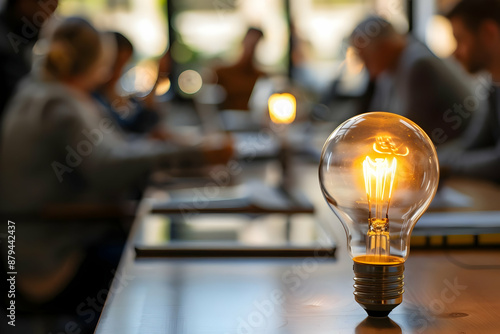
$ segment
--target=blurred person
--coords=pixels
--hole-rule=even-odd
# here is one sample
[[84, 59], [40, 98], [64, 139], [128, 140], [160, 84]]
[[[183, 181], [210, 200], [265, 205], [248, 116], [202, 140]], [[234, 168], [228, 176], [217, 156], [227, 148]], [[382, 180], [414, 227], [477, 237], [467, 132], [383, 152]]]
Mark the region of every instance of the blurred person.
[[439, 151], [441, 168], [444, 174], [452, 174], [489, 179], [500, 182], [500, 103], [499, 99], [500, 71], [500, 0], [464, 0], [457, 3], [447, 14], [452, 26], [457, 45], [454, 55], [467, 71], [474, 75], [486, 70], [491, 76], [491, 86], [476, 90], [476, 98], [487, 102], [487, 109], [481, 114], [475, 115], [462, 141], [463, 147], [459, 150]]
[[18, 186], [38, 185], [29, 195], [9, 193], [10, 209], [18, 205], [23, 211], [40, 209], [44, 204], [88, 200], [110, 200], [112, 194], [121, 194], [142, 175], [156, 166], [169, 166], [181, 164], [184, 159], [199, 158], [199, 163], [204, 163], [203, 157], [210, 159], [220, 151], [215, 150], [185, 147], [143, 140], [132, 144], [125, 140], [121, 129], [115, 128], [112, 120], [103, 114], [91, 97], [90, 92], [109, 78], [109, 58], [103, 50], [100, 36], [94, 28], [81, 19], [74, 18], [66, 21], [55, 33], [40, 76], [35, 74], [23, 83], [8, 109], [3, 126], [3, 135], [2, 174], [6, 187], [14, 183]]
[[0, 119], [3, 114], [6, 104], [13, 93], [20, 80], [30, 72], [32, 61], [32, 50], [34, 45], [38, 39], [40, 30], [47, 20], [52, 16], [58, 5], [58, 0], [6, 0], [0, 15]]
[[453, 71], [451, 66], [437, 57], [423, 44], [410, 36], [398, 33], [390, 23], [381, 17], [372, 16], [359, 23], [350, 36], [350, 41], [365, 66], [374, 85], [370, 99], [368, 111], [386, 111], [396, 113], [406, 117], [418, 124], [428, 134], [435, 144], [441, 144], [459, 136], [466, 126], [466, 119], [459, 117], [453, 109], [454, 104], [462, 104], [471, 93], [469, 88], [457, 71]]
[[[154, 103], [155, 93], [155, 86], [143, 101], [131, 96], [124, 96], [119, 90], [119, 82], [123, 74], [124, 67], [130, 62], [134, 52], [134, 48], [131, 42], [122, 34], [118, 32], [111, 33], [117, 47], [110, 77], [104, 84], [95, 91], [93, 95], [103, 106], [109, 114], [119, 125], [124, 131], [141, 134], [149, 133], [159, 124], [160, 116]], [[159, 72], [159, 77], [165, 73]]]
[[260, 77], [265, 76], [263, 72], [257, 69], [254, 63], [254, 59], [256, 48], [259, 42], [264, 36], [262, 31], [256, 28], [249, 28], [242, 42], [242, 53], [238, 61], [232, 65], [215, 69], [218, 84], [223, 87], [226, 93], [226, 98], [221, 107], [222, 109], [239, 110], [248, 110], [248, 106], [249, 100], [256, 82]]
[[135, 185], [141, 186], [147, 174], [157, 167], [167, 168], [206, 163], [225, 163], [231, 154], [231, 148], [223, 145], [219, 148], [186, 147], [151, 141], [125, 141], [123, 134], [110, 118], [103, 114], [89, 94], [109, 78], [110, 54], [104, 46], [108, 44], [92, 25], [80, 18], [68, 18], [55, 30], [40, 73], [34, 73], [22, 83], [9, 105], [3, 125], [0, 164], [0, 203], [3, 215], [16, 222], [16, 233], [20, 236], [16, 242], [16, 266], [17, 272], [16, 293], [36, 305], [61, 305], [58, 301], [67, 301], [66, 310], [74, 310], [85, 298], [95, 296], [99, 289], [109, 288], [95, 285], [103, 280], [107, 284], [112, 273], [101, 258], [88, 260], [90, 245], [99, 244], [103, 238], [107, 241], [108, 227], [97, 224], [80, 225], [72, 221], [59, 222], [43, 220], [43, 213], [49, 208], [74, 204], [96, 203], [103, 204], [118, 202]]

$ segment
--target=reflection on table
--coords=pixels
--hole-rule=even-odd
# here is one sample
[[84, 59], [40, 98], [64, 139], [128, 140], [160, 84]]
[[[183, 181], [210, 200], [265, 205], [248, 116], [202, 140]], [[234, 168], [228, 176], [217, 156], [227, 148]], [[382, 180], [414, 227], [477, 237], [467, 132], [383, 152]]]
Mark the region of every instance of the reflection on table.
[[[224, 259], [204, 258], [184, 259], [136, 257], [135, 248], [138, 238], [149, 238], [150, 242], [160, 242], [154, 228], [146, 236], [141, 228], [147, 220], [167, 219], [162, 215], [150, 215], [151, 207], [148, 201], [142, 203], [142, 214], [136, 222], [119, 270], [119, 279], [114, 279], [113, 293], [106, 304], [96, 333], [216, 333], [435, 333], [494, 333], [500, 325], [497, 311], [500, 307], [500, 293], [496, 287], [500, 274], [499, 249], [457, 248], [413, 249], [405, 266], [405, 291], [403, 304], [396, 308], [388, 319], [378, 320], [370, 319], [354, 300], [352, 293], [352, 262], [345, 249], [341, 226], [323, 201], [317, 184], [315, 165], [298, 166], [297, 172], [301, 175], [299, 186], [315, 206], [314, 219], [308, 220], [302, 215], [297, 216], [295, 234], [304, 238], [321, 225], [322, 233], [335, 240], [337, 247], [335, 259], [318, 255], [295, 258], [242, 259], [238, 258]], [[222, 219], [197, 214], [188, 229], [192, 238], [203, 234], [204, 223], [216, 224], [227, 233], [227, 227], [232, 224], [234, 236], [241, 229], [247, 229], [245, 235], [269, 241], [276, 235], [283, 237], [284, 216], [265, 218], [253, 222], [250, 215], [238, 223], [229, 217]], [[463, 196], [473, 198], [468, 212], [485, 211], [498, 216], [493, 198], [498, 198], [499, 190], [497, 186], [469, 180], [449, 180], [446, 185]], [[456, 208], [437, 208], [428, 215], [452, 210]], [[485, 202], [481, 198], [492, 199]]]

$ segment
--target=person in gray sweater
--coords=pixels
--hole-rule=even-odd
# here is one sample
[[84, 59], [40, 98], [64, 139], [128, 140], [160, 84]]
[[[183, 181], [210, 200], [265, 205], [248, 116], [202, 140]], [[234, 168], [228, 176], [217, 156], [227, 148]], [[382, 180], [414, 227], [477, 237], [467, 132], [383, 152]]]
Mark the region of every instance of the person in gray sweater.
[[192, 164], [203, 164], [209, 159], [229, 159], [230, 148], [214, 149], [180, 146], [164, 142], [145, 140], [127, 141], [121, 129], [92, 99], [90, 92], [108, 77], [111, 55], [104, 47], [101, 35], [83, 19], [70, 18], [55, 31], [50, 48], [39, 74], [34, 74], [23, 83], [9, 105], [3, 124], [1, 156], [0, 160], [1, 174], [2, 205], [9, 210], [38, 211], [51, 204], [86, 201], [97, 202], [108, 201], [120, 195], [138, 182], [142, 181], [147, 173], [158, 167], [166, 168]]
[[[167, 143], [143, 140], [127, 141], [120, 129], [96, 104], [90, 94], [98, 85], [106, 80], [109, 74], [109, 61], [112, 57], [104, 46], [103, 36], [85, 20], [78, 18], [68, 18], [55, 30], [47, 54], [38, 71], [25, 80], [9, 104], [3, 123], [0, 157], [0, 205], [3, 216], [16, 223], [16, 248], [17, 292], [31, 302], [41, 304], [50, 302], [63, 291], [75, 277], [86, 256], [88, 246], [101, 240], [108, 232], [105, 226], [97, 224], [80, 224], [75, 218], [57, 222], [44, 219], [43, 214], [48, 208], [78, 203], [113, 203], [120, 200], [131, 187], [142, 182], [147, 174], [156, 168], [168, 168], [184, 166], [189, 164], [222, 163], [229, 159], [231, 152], [229, 145], [214, 149], [203, 147], [185, 147]], [[75, 288], [88, 296], [92, 293], [84, 290], [97, 276], [90, 275], [95, 268], [87, 271], [85, 284]], [[110, 270], [100, 270], [99, 275], [110, 274]]]

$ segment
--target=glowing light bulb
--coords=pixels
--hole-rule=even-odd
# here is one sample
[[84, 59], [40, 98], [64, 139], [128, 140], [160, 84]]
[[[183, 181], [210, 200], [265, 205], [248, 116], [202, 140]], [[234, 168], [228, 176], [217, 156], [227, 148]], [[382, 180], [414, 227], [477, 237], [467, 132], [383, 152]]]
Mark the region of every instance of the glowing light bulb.
[[281, 94], [274, 94], [269, 97], [268, 101], [268, 105], [270, 117], [272, 121], [276, 124], [288, 124], [292, 123], [295, 119], [296, 115], [296, 101], [295, 97], [291, 94], [287, 93]]
[[374, 112], [356, 116], [341, 124], [328, 138], [323, 148], [319, 171], [320, 184], [326, 200], [342, 224], [346, 233], [348, 250], [354, 261], [355, 299], [371, 316], [387, 316], [391, 310], [402, 302], [404, 261], [408, 258], [410, 236], [413, 228], [432, 200], [436, 192], [439, 178], [439, 169], [436, 151], [429, 137], [413, 122], [399, 115], [382, 112]]

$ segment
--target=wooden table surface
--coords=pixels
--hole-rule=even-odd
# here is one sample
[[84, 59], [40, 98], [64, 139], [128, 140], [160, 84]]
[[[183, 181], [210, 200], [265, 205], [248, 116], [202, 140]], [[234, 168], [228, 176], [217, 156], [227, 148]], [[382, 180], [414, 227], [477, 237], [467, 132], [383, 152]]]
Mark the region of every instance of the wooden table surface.
[[210, 260], [206, 259], [192, 260], [145, 259], [135, 260], [133, 250], [129, 250], [112, 289], [113, 293], [107, 301], [96, 332], [100, 334], [173, 333], [179, 334], [226, 333], [399, 333], [498, 333], [500, 329], [500, 250], [455, 251], [439, 250], [413, 252], [406, 264], [404, 302], [392, 312], [389, 318], [379, 320], [369, 318], [353, 299], [352, 262], [343, 250], [336, 261], [317, 258], [252, 260], [244, 259]]
[[[406, 264], [404, 301], [385, 319], [368, 318], [364, 310], [354, 301], [352, 262], [346, 251], [342, 228], [338, 222], [332, 223], [338, 242], [337, 259], [325, 259], [315, 257], [292, 259], [135, 259], [133, 238], [142, 220], [140, 213], [123, 257], [96, 331], [97, 334], [164, 334], [241, 334], [259, 333], [274, 334], [295, 333], [299, 334], [376, 333], [500, 333], [500, 249], [462, 250], [413, 250]], [[315, 185], [305, 190], [315, 204], [322, 200], [314, 173], [305, 173], [302, 182]], [[336, 219], [325, 205], [317, 205], [317, 219]], [[144, 202], [139, 212], [148, 213], [148, 203]]]

